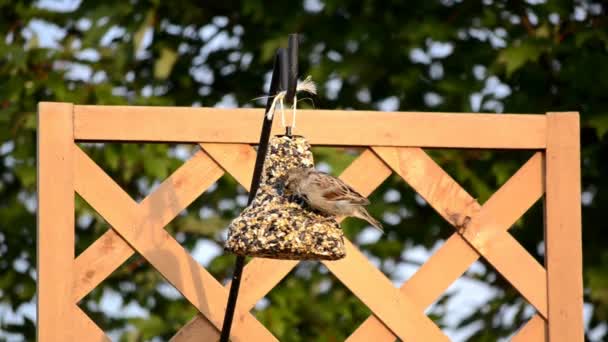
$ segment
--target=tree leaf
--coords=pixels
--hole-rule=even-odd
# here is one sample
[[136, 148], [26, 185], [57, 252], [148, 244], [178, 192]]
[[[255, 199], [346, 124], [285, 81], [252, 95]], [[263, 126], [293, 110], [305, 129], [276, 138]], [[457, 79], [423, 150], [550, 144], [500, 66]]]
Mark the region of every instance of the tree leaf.
[[158, 79], [166, 79], [169, 75], [178, 57], [177, 51], [169, 48], [163, 47], [160, 53], [160, 57], [156, 61], [154, 67], [154, 77]]
[[544, 50], [538, 45], [529, 41], [525, 41], [518, 44], [507, 47], [501, 51], [498, 57], [498, 62], [504, 64], [506, 67], [506, 71], [507, 77], [511, 77], [513, 73], [530, 61], [535, 62]]

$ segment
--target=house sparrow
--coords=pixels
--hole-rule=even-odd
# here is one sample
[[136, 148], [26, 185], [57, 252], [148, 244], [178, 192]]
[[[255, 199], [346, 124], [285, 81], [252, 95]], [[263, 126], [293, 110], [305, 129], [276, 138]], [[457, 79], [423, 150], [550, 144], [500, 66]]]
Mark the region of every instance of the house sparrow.
[[322, 212], [337, 216], [343, 216], [356, 217], [367, 221], [373, 226], [383, 232], [382, 225], [370, 215], [364, 207], [370, 203], [369, 200], [361, 195], [341, 180], [328, 174], [317, 171], [312, 168], [296, 168], [288, 171], [284, 183], [286, 195], [297, 195], [301, 197], [312, 207]]

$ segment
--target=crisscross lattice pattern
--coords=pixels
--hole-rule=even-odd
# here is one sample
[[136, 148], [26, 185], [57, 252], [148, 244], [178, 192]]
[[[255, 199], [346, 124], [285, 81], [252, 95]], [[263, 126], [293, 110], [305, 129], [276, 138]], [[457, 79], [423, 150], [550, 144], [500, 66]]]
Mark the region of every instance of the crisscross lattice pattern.
[[[526, 115], [441, 114], [304, 111], [301, 131], [314, 143], [355, 145], [368, 147], [340, 176], [363, 195], [368, 195], [394, 172], [422, 196], [440, 215], [454, 226], [455, 232], [401, 288], [397, 288], [351, 243], [347, 241], [347, 258], [323, 263], [374, 313], [349, 337], [348, 341], [440, 341], [449, 339], [423, 312], [481, 256], [506, 278], [536, 310], [537, 314], [513, 337], [513, 341], [582, 341], [582, 308], [578, 118], [572, 114]], [[246, 188], [250, 185], [255, 156], [254, 141], [260, 113], [249, 110], [230, 110], [220, 117], [232, 125], [232, 130], [222, 130], [216, 109], [183, 109], [132, 107], [85, 107], [45, 103], [40, 107], [39, 159], [39, 340], [44, 341], [72, 340], [103, 341], [107, 337], [75, 304], [134, 253], [138, 253], [163, 275], [200, 313], [174, 336], [173, 341], [213, 341], [219, 337], [229, 285], [222, 286], [162, 228], [226, 172]], [[200, 142], [201, 149], [140, 203], [135, 202], [74, 143], [78, 140], [168, 141]], [[521, 148], [538, 150], [482, 207], [420, 148], [407, 146], [479, 148]], [[269, 341], [277, 339], [248, 312], [296, 265], [296, 261], [253, 259], [245, 268], [232, 334], [233, 341]], [[546, 268], [541, 265], [508, 233], [508, 228], [545, 194], [546, 198]], [[77, 258], [73, 253], [74, 233], [73, 190], [83, 197], [112, 227]], [[323, 115], [325, 123], [322, 128], [311, 124], [317, 115]], [[141, 130], [131, 129], [139, 121], [143, 125]], [[455, 130], [449, 135], [436, 134], [450, 131], [448, 125]]]

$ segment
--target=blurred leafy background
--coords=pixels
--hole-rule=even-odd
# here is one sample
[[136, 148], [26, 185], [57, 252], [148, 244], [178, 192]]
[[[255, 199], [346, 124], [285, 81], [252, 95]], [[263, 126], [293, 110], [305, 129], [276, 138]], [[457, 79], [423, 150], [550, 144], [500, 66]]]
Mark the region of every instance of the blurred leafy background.
[[[321, 88], [314, 104], [317, 108], [468, 112], [544, 113], [548, 111], [581, 111], [583, 228], [586, 339], [594, 341], [606, 340], [608, 313], [608, 248], [602, 214], [608, 207], [608, 147], [608, 6], [602, 1], [531, 0], [411, 1], [357, 1], [321, 0], [289, 1], [115, 1], [22, 1], [0, 0], [0, 340], [35, 340], [36, 224], [36, 110], [38, 101], [63, 101], [77, 104], [195, 106], [262, 106], [254, 100], [267, 89], [274, 50], [286, 44], [287, 33], [301, 32], [301, 75], [311, 75]], [[115, 341], [166, 341], [195, 314], [195, 309], [151, 267], [135, 255], [79, 304]], [[308, 261], [297, 268], [254, 309], [255, 314], [281, 341], [341, 341], [369, 315], [369, 310], [323, 267]], [[453, 230], [400, 179], [390, 178], [373, 195], [372, 214], [382, 218], [388, 232], [380, 237], [357, 220], [345, 220], [345, 230], [375, 264], [397, 284], [402, 283]], [[475, 264], [428, 312], [455, 340], [494, 341], [510, 337], [535, 311], [483, 260]], [[246, 194], [229, 175], [224, 177], [166, 228], [222, 282], [232, 274], [233, 257], [220, 252], [225, 225], [245, 206]], [[143, 198], [195, 151], [195, 146], [163, 144], [84, 144], [80, 145], [135, 199]], [[429, 153], [462, 185], [483, 203], [532, 153], [528, 152], [433, 150]], [[543, 262], [541, 206], [537, 203], [511, 232], [539, 261]], [[77, 254], [108, 229], [106, 223], [83, 201], [77, 197]], [[314, 149], [320, 167], [336, 175], [361, 151], [321, 147]]]

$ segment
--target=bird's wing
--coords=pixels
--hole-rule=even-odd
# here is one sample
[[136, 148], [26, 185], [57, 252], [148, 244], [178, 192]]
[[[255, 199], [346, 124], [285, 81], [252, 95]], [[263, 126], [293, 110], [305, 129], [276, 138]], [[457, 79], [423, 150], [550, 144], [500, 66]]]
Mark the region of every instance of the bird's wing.
[[329, 201], [346, 201], [352, 204], [363, 205], [367, 205], [370, 203], [368, 199], [364, 197], [348, 185], [338, 178], [325, 174], [320, 173], [318, 177], [316, 177], [315, 182], [321, 191], [323, 197]]

